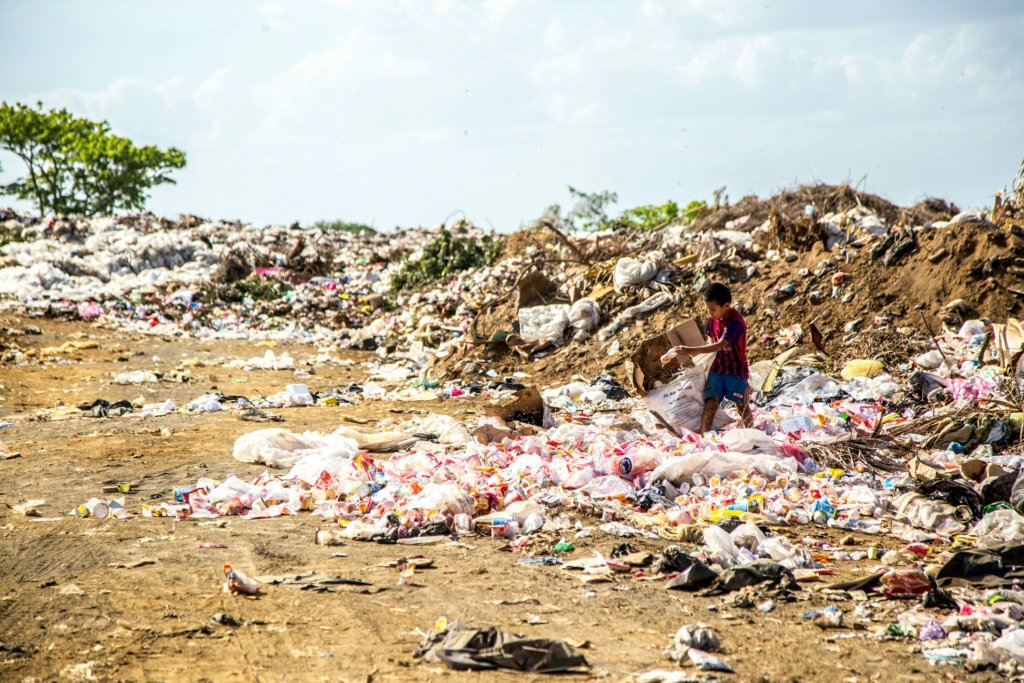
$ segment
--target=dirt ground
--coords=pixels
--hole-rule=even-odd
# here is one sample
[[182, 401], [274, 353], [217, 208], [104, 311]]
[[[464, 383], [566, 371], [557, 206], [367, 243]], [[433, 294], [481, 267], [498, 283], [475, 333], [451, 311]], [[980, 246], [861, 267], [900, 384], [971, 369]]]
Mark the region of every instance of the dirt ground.
[[[584, 653], [594, 669], [562, 678], [621, 680], [654, 668], [677, 669], [663, 654], [680, 625], [701, 621], [712, 625], [722, 638], [722, 658], [736, 668], [735, 681], [997, 681], [995, 672], [966, 673], [962, 668], [934, 667], [921, 658], [916, 640], [875, 638], [866, 630], [822, 631], [800, 617], [805, 611], [833, 604], [851, 613], [856, 603], [816, 593], [825, 583], [807, 584], [799, 599], [767, 613], [729, 606], [724, 600], [665, 590], [662, 581], [641, 581], [626, 575], [613, 583], [583, 586], [578, 576], [554, 567], [524, 565], [497, 540], [471, 536], [454, 543], [416, 547], [353, 542], [339, 548], [314, 545], [314, 531], [330, 524], [309, 514], [258, 521], [177, 522], [167, 518], [96, 521], [65, 514], [112, 483], [132, 483], [127, 506], [136, 513], [143, 502], [171, 499], [172, 490], [204, 476], [220, 480], [231, 473], [251, 479], [264, 469], [231, 458], [232, 443], [239, 435], [262, 427], [225, 413], [106, 419], [35, 419], [38, 411], [104, 399], [171, 398], [179, 405], [210, 390], [247, 395], [274, 393], [295, 380], [291, 371], [243, 371], [214, 366], [214, 359], [249, 358], [265, 351], [251, 342], [184, 342], [102, 330], [83, 323], [62, 323], [6, 316], [0, 327], [42, 326], [43, 335], [17, 338], [21, 348], [55, 346], [74, 339], [98, 341], [99, 347], [67, 356], [69, 364], [0, 365], [0, 422], [11, 422], [0, 438], [24, 457], [0, 462], [0, 681], [340, 681], [541, 680], [544, 676], [503, 673], [455, 673], [412, 658], [412, 650], [440, 616], [530, 634], [590, 642]], [[256, 599], [229, 596], [221, 591], [225, 561], [252, 576], [315, 571], [368, 581], [374, 585], [321, 594], [271, 585]], [[375, 403], [362, 406], [282, 409], [287, 429], [332, 431], [345, 415], [373, 420], [424, 409], [424, 405]], [[192, 368], [193, 382], [123, 387], [110, 384], [115, 374], [133, 369], [173, 368], [184, 357], [205, 359], [208, 367]], [[320, 366], [305, 382], [318, 391], [366, 379], [364, 366]], [[574, 559], [607, 552], [623, 540], [598, 532], [596, 518], [580, 518], [593, 534], [575, 541]], [[398, 586], [398, 572], [379, 564], [417, 554], [433, 559], [436, 567], [417, 573], [414, 586]], [[483, 410], [479, 400], [430, 403], [428, 408], [468, 419]], [[874, 562], [835, 562], [836, 581], [865, 576]], [[824, 526], [782, 530], [795, 539], [809, 537], [838, 541], [839, 535]], [[41, 522], [7, 507], [29, 499], [45, 499]], [[870, 628], [880, 628], [908, 605], [892, 601], [876, 612]], [[901, 546], [894, 540], [861, 536], [853, 548]], [[237, 628], [211, 624], [211, 615], [226, 612], [245, 623]], [[630, 539], [635, 546], [653, 552], [671, 544], [663, 540]], [[314, 347], [282, 345], [299, 361], [316, 354]], [[225, 545], [223, 549], [197, 548], [208, 541]], [[556, 539], [535, 549], [545, 554]]]

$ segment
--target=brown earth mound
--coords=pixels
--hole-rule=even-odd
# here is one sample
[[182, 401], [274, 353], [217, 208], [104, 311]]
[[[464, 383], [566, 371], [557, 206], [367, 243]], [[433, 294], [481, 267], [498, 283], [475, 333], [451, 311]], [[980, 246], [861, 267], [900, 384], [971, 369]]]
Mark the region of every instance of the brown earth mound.
[[[977, 317], [999, 322], [1024, 314], [1024, 236], [977, 222], [961, 221], [947, 227], [920, 229], [913, 233], [913, 241], [883, 265], [892, 238], [865, 237], [828, 252], [819, 239], [797, 246], [795, 258], [770, 260], [751, 250], [735, 249], [756, 268], [752, 276], [731, 257], [695, 270], [693, 264], [673, 267], [668, 283], [653, 286], [674, 295], [674, 303], [620, 330], [612, 339], [572, 342], [525, 362], [501, 343], [477, 344], [465, 355], [457, 354], [440, 365], [438, 375], [455, 376], [468, 361], [482, 362], [503, 377], [522, 370], [544, 385], [562, 382], [577, 374], [588, 378], [606, 371], [624, 381], [623, 364], [638, 342], [693, 316], [702, 324], [706, 315], [701, 296], [691, 283], [700, 275], [729, 284], [735, 302], [748, 320], [750, 361], [772, 358], [782, 351], [777, 332], [798, 323], [804, 331], [803, 344], [810, 345], [809, 325], [813, 320], [823, 335], [825, 348], [835, 364], [862, 357], [880, 359], [889, 371], [899, 375], [899, 365], [931, 347], [923, 319], [938, 334], [945, 324], [956, 331], [964, 320]], [[935, 220], [948, 220], [958, 208], [942, 200], [929, 200], [908, 208], [898, 207], [881, 198], [841, 186], [818, 185], [794, 189], [767, 200], [744, 198], [739, 204], [716, 212], [696, 223], [697, 230], [719, 229], [728, 221], [751, 213], [750, 225], [757, 225], [774, 212], [795, 221], [804, 220], [804, 205], [814, 204], [819, 213], [844, 210], [859, 204], [874, 211], [889, 224], [923, 225]], [[593, 292], [610, 283], [614, 260], [589, 267], [538, 257], [533, 260], [551, 279], [572, 278], [584, 271], [585, 291]], [[483, 310], [474, 329], [481, 342], [514, 330], [518, 319], [515, 293]], [[602, 325], [637, 299], [634, 293], [608, 293], [601, 299]], [[534, 231], [529, 239], [555, 253], [558, 245]], [[791, 283], [794, 291], [788, 297], [777, 292]], [[959, 299], [966, 303], [952, 309], [947, 305]]]

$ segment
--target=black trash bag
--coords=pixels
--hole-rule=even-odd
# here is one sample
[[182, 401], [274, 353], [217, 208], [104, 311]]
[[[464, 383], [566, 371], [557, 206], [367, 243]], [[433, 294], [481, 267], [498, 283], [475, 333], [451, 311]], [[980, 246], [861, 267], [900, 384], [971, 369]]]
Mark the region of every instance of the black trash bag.
[[451, 528], [447, 526], [444, 522], [433, 522], [421, 527], [410, 529], [407, 536], [411, 538], [419, 537], [438, 536], [446, 536], [451, 534]]
[[957, 507], [964, 506], [970, 509], [973, 519], [981, 518], [984, 505], [982, 497], [972, 486], [959, 480], [947, 479], [934, 479], [922, 483], [915, 488], [917, 492], [932, 500], [941, 501]]
[[770, 583], [772, 587], [777, 587], [787, 590], [801, 590], [791, 570], [771, 560], [758, 560], [753, 562], [726, 570], [719, 576], [701, 596], [713, 596], [733, 592], [748, 586]]
[[707, 586], [719, 576], [706, 565], [699, 560], [683, 552], [676, 546], [670, 546], [657, 556], [653, 564], [653, 570], [655, 574], [664, 574], [679, 573], [670, 580], [666, 587], [672, 589], [697, 590]]
[[958, 586], [968, 586], [990, 588], [995, 588], [1007, 586], [1024, 581], [1024, 544], [1002, 544], [983, 549], [973, 549], [958, 551], [940, 568], [935, 577], [936, 585], [943, 588]]
[[1012, 493], [1018, 478], [1018, 471], [1003, 473], [999, 476], [988, 477], [982, 481], [980, 486], [983, 503], [986, 506], [999, 502], [1010, 502]]
[[77, 407], [84, 412], [82, 417], [98, 418], [117, 417], [132, 412], [134, 408], [130, 401], [123, 399], [112, 404], [104, 399], [96, 399], [92, 404], [83, 404]]
[[664, 481], [660, 481], [640, 490], [637, 494], [637, 498], [636, 505], [646, 512], [655, 505], [659, 504], [663, 505], [666, 509], [676, 507], [676, 503], [666, 496], [665, 484]]
[[934, 578], [928, 577], [932, 587], [930, 591], [922, 596], [921, 606], [926, 609], [959, 610], [959, 605], [951, 595], [946, 591], [938, 587]]
[[611, 558], [616, 559], [614, 558], [622, 557], [639, 552], [637, 548], [631, 544], [627, 543], [623, 543], [613, 547], [609, 554]]
[[1012, 507], [1019, 513], [1024, 509], [1024, 475], [1024, 468], [1021, 468], [1018, 472], [1013, 484], [1009, 500]]
[[608, 399], [613, 400], [622, 400], [628, 397], [628, 393], [622, 385], [612, 377], [606, 374], [600, 374], [596, 378], [590, 382], [590, 386], [600, 390], [604, 392]]
[[455, 670], [481, 670], [504, 669], [533, 673], [555, 673], [589, 666], [584, 656], [565, 642], [542, 638], [533, 638], [500, 631], [495, 627], [474, 629], [457, 620], [446, 628], [429, 632], [424, 640], [414, 652], [414, 657], [420, 657], [427, 662], [440, 662]]
[[125, 414], [133, 412], [134, 407], [130, 401], [123, 399], [110, 405], [106, 410], [106, 416], [111, 418], [115, 417], [119, 417]]
[[719, 577], [711, 568], [696, 560], [692, 565], [671, 579], [666, 585], [666, 589], [677, 589], [695, 591], [707, 587]]
[[915, 397], [922, 401], [933, 402], [942, 401], [949, 397], [949, 393], [945, 386], [943, 378], [936, 374], [918, 370], [911, 374], [908, 378], [908, 383], [912, 389]]

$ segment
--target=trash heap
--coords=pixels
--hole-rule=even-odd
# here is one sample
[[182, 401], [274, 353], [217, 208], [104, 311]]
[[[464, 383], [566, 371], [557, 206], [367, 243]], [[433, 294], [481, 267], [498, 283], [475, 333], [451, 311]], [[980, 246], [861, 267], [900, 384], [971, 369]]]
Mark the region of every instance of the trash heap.
[[[897, 376], [907, 356], [931, 352], [930, 331], [956, 330], [967, 319], [1001, 320], [1017, 311], [1024, 291], [1015, 281], [1024, 270], [1024, 223], [1016, 193], [990, 211], [964, 210], [935, 199], [905, 209], [847, 186], [803, 186], [766, 199], [746, 197], [736, 204], [712, 207], [691, 224], [681, 220], [649, 230], [614, 222], [601, 231], [566, 233], [546, 218], [505, 238], [503, 248], [467, 221], [387, 233], [276, 226], [263, 227], [184, 216], [172, 222], [148, 214], [91, 219], [38, 219], [5, 211], [0, 232], [25, 239], [0, 245], [0, 300], [7, 309], [93, 321], [106, 328], [162, 335], [302, 341], [328, 349], [380, 349], [379, 364], [396, 382], [442, 381], [488, 373], [504, 378], [533, 365], [564, 381], [574, 373], [590, 377], [622, 367], [645, 325], [661, 328], [703, 311], [699, 293], [714, 279], [730, 284], [749, 325], [752, 360], [770, 360], [780, 351], [808, 343], [813, 323], [832, 357], [838, 360], [878, 356]], [[13, 339], [4, 343], [6, 362], [31, 362]], [[474, 247], [458, 251], [459, 239]]]

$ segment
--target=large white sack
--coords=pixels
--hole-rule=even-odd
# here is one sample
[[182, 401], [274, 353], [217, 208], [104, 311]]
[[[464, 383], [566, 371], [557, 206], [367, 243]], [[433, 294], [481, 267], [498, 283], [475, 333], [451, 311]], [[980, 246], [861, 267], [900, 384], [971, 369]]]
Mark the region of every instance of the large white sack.
[[668, 458], [653, 472], [652, 482], [665, 480], [675, 485], [691, 479], [693, 474], [700, 473], [706, 476], [716, 475], [723, 477], [737, 471], [755, 470], [763, 475], [794, 474], [797, 469], [797, 461], [791, 458], [781, 458], [768, 455], [713, 451], [706, 451]]
[[569, 324], [570, 306], [563, 304], [546, 305], [519, 309], [518, 314], [520, 326], [520, 335], [526, 342], [544, 342], [548, 344], [556, 344], [562, 340], [565, 330]]
[[647, 254], [642, 259], [636, 259], [629, 257], [620, 258], [616, 264], [613, 279], [615, 291], [620, 291], [626, 287], [645, 283], [653, 280], [659, 271], [664, 255], [660, 252], [655, 251]]
[[320, 455], [351, 460], [359, 453], [358, 445], [354, 440], [338, 435], [331, 434], [326, 436], [308, 431], [301, 435], [279, 428], [269, 428], [245, 434], [236, 440], [233, 451], [233, 458], [245, 462], [266, 464], [268, 467], [281, 469], [293, 467], [306, 456]]
[[439, 442], [444, 445], [464, 445], [470, 440], [471, 436], [464, 426], [452, 417], [445, 415], [432, 413], [427, 415], [415, 429], [417, 434], [432, 434], [436, 436]]

